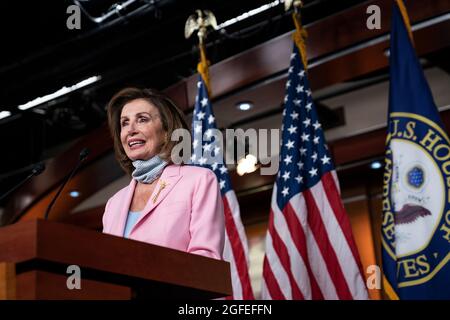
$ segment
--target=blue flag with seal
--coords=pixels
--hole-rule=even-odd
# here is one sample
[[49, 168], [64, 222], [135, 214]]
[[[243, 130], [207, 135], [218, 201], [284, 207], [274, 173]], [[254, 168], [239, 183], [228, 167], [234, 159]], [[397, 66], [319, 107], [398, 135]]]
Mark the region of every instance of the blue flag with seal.
[[383, 214], [381, 235], [382, 239], [383, 278], [384, 290], [391, 299], [450, 299], [450, 141], [441, 120], [415, 51], [405, 8], [402, 2], [398, 0], [393, 4], [390, 46], [390, 90], [383, 193]]

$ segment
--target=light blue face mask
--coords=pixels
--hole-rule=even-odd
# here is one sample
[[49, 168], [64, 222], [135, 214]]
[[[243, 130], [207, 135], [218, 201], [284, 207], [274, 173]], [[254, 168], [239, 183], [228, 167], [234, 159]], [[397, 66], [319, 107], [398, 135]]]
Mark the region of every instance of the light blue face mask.
[[148, 160], [136, 160], [132, 162], [135, 169], [132, 173], [132, 177], [139, 182], [147, 184], [151, 183], [157, 179], [160, 175], [165, 167], [168, 163], [157, 155], [153, 157]]

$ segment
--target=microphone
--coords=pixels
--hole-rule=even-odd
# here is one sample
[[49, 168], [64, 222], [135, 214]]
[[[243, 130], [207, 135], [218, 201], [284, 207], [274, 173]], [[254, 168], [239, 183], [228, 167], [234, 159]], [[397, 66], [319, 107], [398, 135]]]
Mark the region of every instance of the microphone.
[[79, 168], [82, 162], [86, 159], [90, 152], [89, 148], [84, 148], [80, 151], [79, 155], [79, 159], [76, 165], [64, 181], [48, 206], [46, 211], [45, 214], [44, 219], [47, 220], [50, 212], [53, 206], [64, 187], [72, 177]]
[[19, 183], [3, 195], [0, 197], [0, 201], [1, 201], [29, 180], [33, 177], [38, 175], [42, 173], [45, 169], [45, 164], [42, 162], [35, 164], [31, 171], [29, 175]]
[[36, 176], [40, 174], [45, 170], [45, 166], [44, 163], [40, 162], [41, 163], [36, 164], [33, 169], [32, 172], [33, 175]]

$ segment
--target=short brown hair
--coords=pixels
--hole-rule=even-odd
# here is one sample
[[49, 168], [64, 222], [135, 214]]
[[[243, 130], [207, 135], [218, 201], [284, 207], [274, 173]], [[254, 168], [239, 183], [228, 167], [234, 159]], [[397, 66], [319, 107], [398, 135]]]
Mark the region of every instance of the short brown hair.
[[121, 131], [120, 118], [123, 107], [128, 103], [137, 99], [144, 99], [158, 109], [163, 129], [167, 134], [167, 141], [164, 142], [160, 152], [160, 157], [169, 162], [172, 149], [177, 142], [170, 139], [173, 131], [180, 128], [188, 129], [186, 121], [182, 112], [167, 96], [162, 93], [152, 89], [125, 88], [114, 95], [108, 104], [107, 108], [108, 122], [109, 127], [114, 143], [114, 147], [116, 158], [123, 169], [129, 174], [134, 170], [131, 159], [129, 159], [124, 150], [121, 142], [120, 135]]

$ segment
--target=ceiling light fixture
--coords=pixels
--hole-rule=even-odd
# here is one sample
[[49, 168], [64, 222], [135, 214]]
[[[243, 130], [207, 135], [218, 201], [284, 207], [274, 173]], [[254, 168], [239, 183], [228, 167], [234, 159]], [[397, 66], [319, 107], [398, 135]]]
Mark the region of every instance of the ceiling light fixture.
[[282, 3], [284, 3], [284, 0], [277, 0], [276, 1], [272, 1], [272, 2], [261, 6], [261, 7], [253, 9], [238, 16], [234, 18], [228, 20], [218, 25], [218, 29], [220, 29], [224, 28], [253, 16], [260, 13], [268, 10], [273, 7], [277, 6]]
[[382, 163], [379, 161], [373, 161], [370, 165], [371, 169], [376, 170], [381, 168], [382, 167]]
[[11, 112], [7, 111], [0, 111], [0, 120], [11, 116]]
[[238, 103], [237, 102], [236, 106], [239, 110], [243, 111], [247, 111], [253, 108], [253, 106], [254, 106], [252, 102], [248, 101], [243, 101]]
[[76, 191], [77, 190], [72, 190], [72, 192], [71, 190], [69, 194], [72, 198], [76, 198], [80, 196], [80, 192]]
[[238, 161], [236, 171], [237, 169], [237, 173], [241, 176], [247, 173], [249, 173], [253, 172], [257, 170], [257, 159], [254, 155], [250, 154], [249, 154], [244, 158], [242, 158]]
[[89, 78], [75, 84], [69, 87], [64, 87], [55, 92], [42, 97], [39, 97], [22, 105], [19, 105], [18, 108], [23, 111], [52, 100], [84, 87], [96, 82], [100, 80], [102, 76], [93, 76]]

